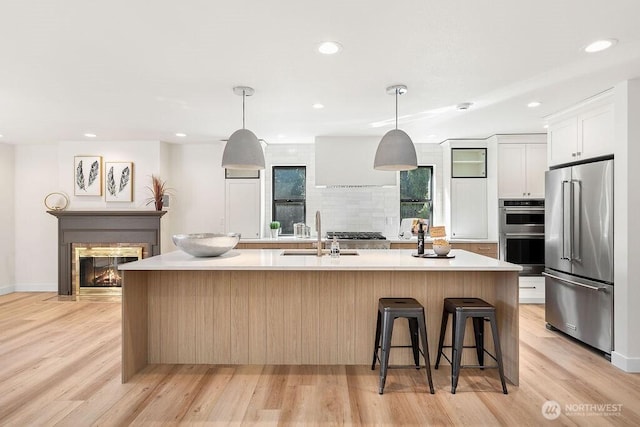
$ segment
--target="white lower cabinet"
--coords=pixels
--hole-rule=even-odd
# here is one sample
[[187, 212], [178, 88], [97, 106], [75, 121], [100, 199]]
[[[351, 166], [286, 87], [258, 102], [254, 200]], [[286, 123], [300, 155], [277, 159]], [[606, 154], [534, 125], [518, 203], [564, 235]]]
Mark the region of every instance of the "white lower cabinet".
[[451, 183], [451, 238], [473, 238], [484, 239], [488, 238], [487, 187], [487, 180], [483, 178], [452, 178]]
[[519, 279], [519, 302], [522, 304], [541, 304], [545, 303], [545, 281], [543, 276], [521, 276]]
[[228, 179], [226, 182], [226, 191], [225, 228], [226, 232], [232, 232], [241, 233], [242, 238], [247, 238], [251, 239], [260, 237], [260, 214], [261, 202], [260, 181], [257, 179]]

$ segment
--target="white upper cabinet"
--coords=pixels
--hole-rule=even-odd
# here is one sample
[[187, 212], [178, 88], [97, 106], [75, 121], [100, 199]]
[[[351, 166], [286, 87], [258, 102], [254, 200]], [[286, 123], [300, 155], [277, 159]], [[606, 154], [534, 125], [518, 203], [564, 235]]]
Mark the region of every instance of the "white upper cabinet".
[[550, 166], [566, 163], [580, 161], [613, 153], [614, 123], [614, 113], [610, 93], [604, 93], [582, 104], [549, 118], [548, 137], [549, 148], [548, 153], [548, 162]]
[[499, 198], [544, 198], [544, 175], [546, 170], [547, 156], [547, 145], [543, 143], [502, 143], [498, 145], [498, 194]]

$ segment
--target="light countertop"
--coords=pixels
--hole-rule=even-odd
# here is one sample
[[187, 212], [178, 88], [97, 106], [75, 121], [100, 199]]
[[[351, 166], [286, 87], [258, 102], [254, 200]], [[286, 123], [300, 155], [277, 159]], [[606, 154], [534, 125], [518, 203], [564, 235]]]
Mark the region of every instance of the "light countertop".
[[[316, 242], [317, 238], [298, 238], [291, 236], [280, 236], [277, 238], [239, 239], [241, 243], [253, 243], [257, 244], [270, 243], [301, 243]], [[451, 243], [499, 243], [495, 240], [487, 239], [458, 239], [452, 238], [447, 240]], [[394, 243], [417, 243], [417, 237], [413, 237], [409, 239], [404, 239], [397, 237], [387, 237], [387, 241]], [[434, 240], [429, 237], [425, 237], [425, 243], [430, 243]], [[323, 238], [322, 241], [330, 241], [330, 239]]]
[[283, 249], [234, 249], [219, 257], [197, 258], [180, 251], [176, 251], [120, 265], [119, 270], [161, 271], [166, 270], [311, 270], [330, 271], [353, 270], [371, 271], [521, 271], [521, 266], [459, 249], [453, 249], [450, 254], [456, 258], [419, 258], [411, 256], [416, 250], [356, 250], [360, 255], [342, 255], [338, 258], [332, 258], [327, 255], [320, 257], [313, 255], [296, 255], [282, 256]]

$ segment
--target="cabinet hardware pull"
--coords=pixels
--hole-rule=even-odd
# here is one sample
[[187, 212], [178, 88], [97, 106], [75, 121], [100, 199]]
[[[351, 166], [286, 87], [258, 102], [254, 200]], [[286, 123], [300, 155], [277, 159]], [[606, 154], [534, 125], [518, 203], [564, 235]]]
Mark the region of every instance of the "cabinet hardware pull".
[[536, 289], [536, 286], [521, 286], [520, 289]]

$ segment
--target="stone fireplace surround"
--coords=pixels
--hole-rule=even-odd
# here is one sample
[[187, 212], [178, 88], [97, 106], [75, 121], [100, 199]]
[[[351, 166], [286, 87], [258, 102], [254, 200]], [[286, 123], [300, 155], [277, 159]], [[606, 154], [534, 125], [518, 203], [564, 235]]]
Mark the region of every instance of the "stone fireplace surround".
[[58, 218], [58, 295], [72, 295], [72, 263], [74, 258], [73, 247], [78, 244], [93, 246], [103, 244], [107, 246], [118, 245], [143, 244], [148, 249], [142, 257], [160, 255], [160, 219], [167, 212], [145, 210], [135, 211], [48, 211], [48, 213]]

